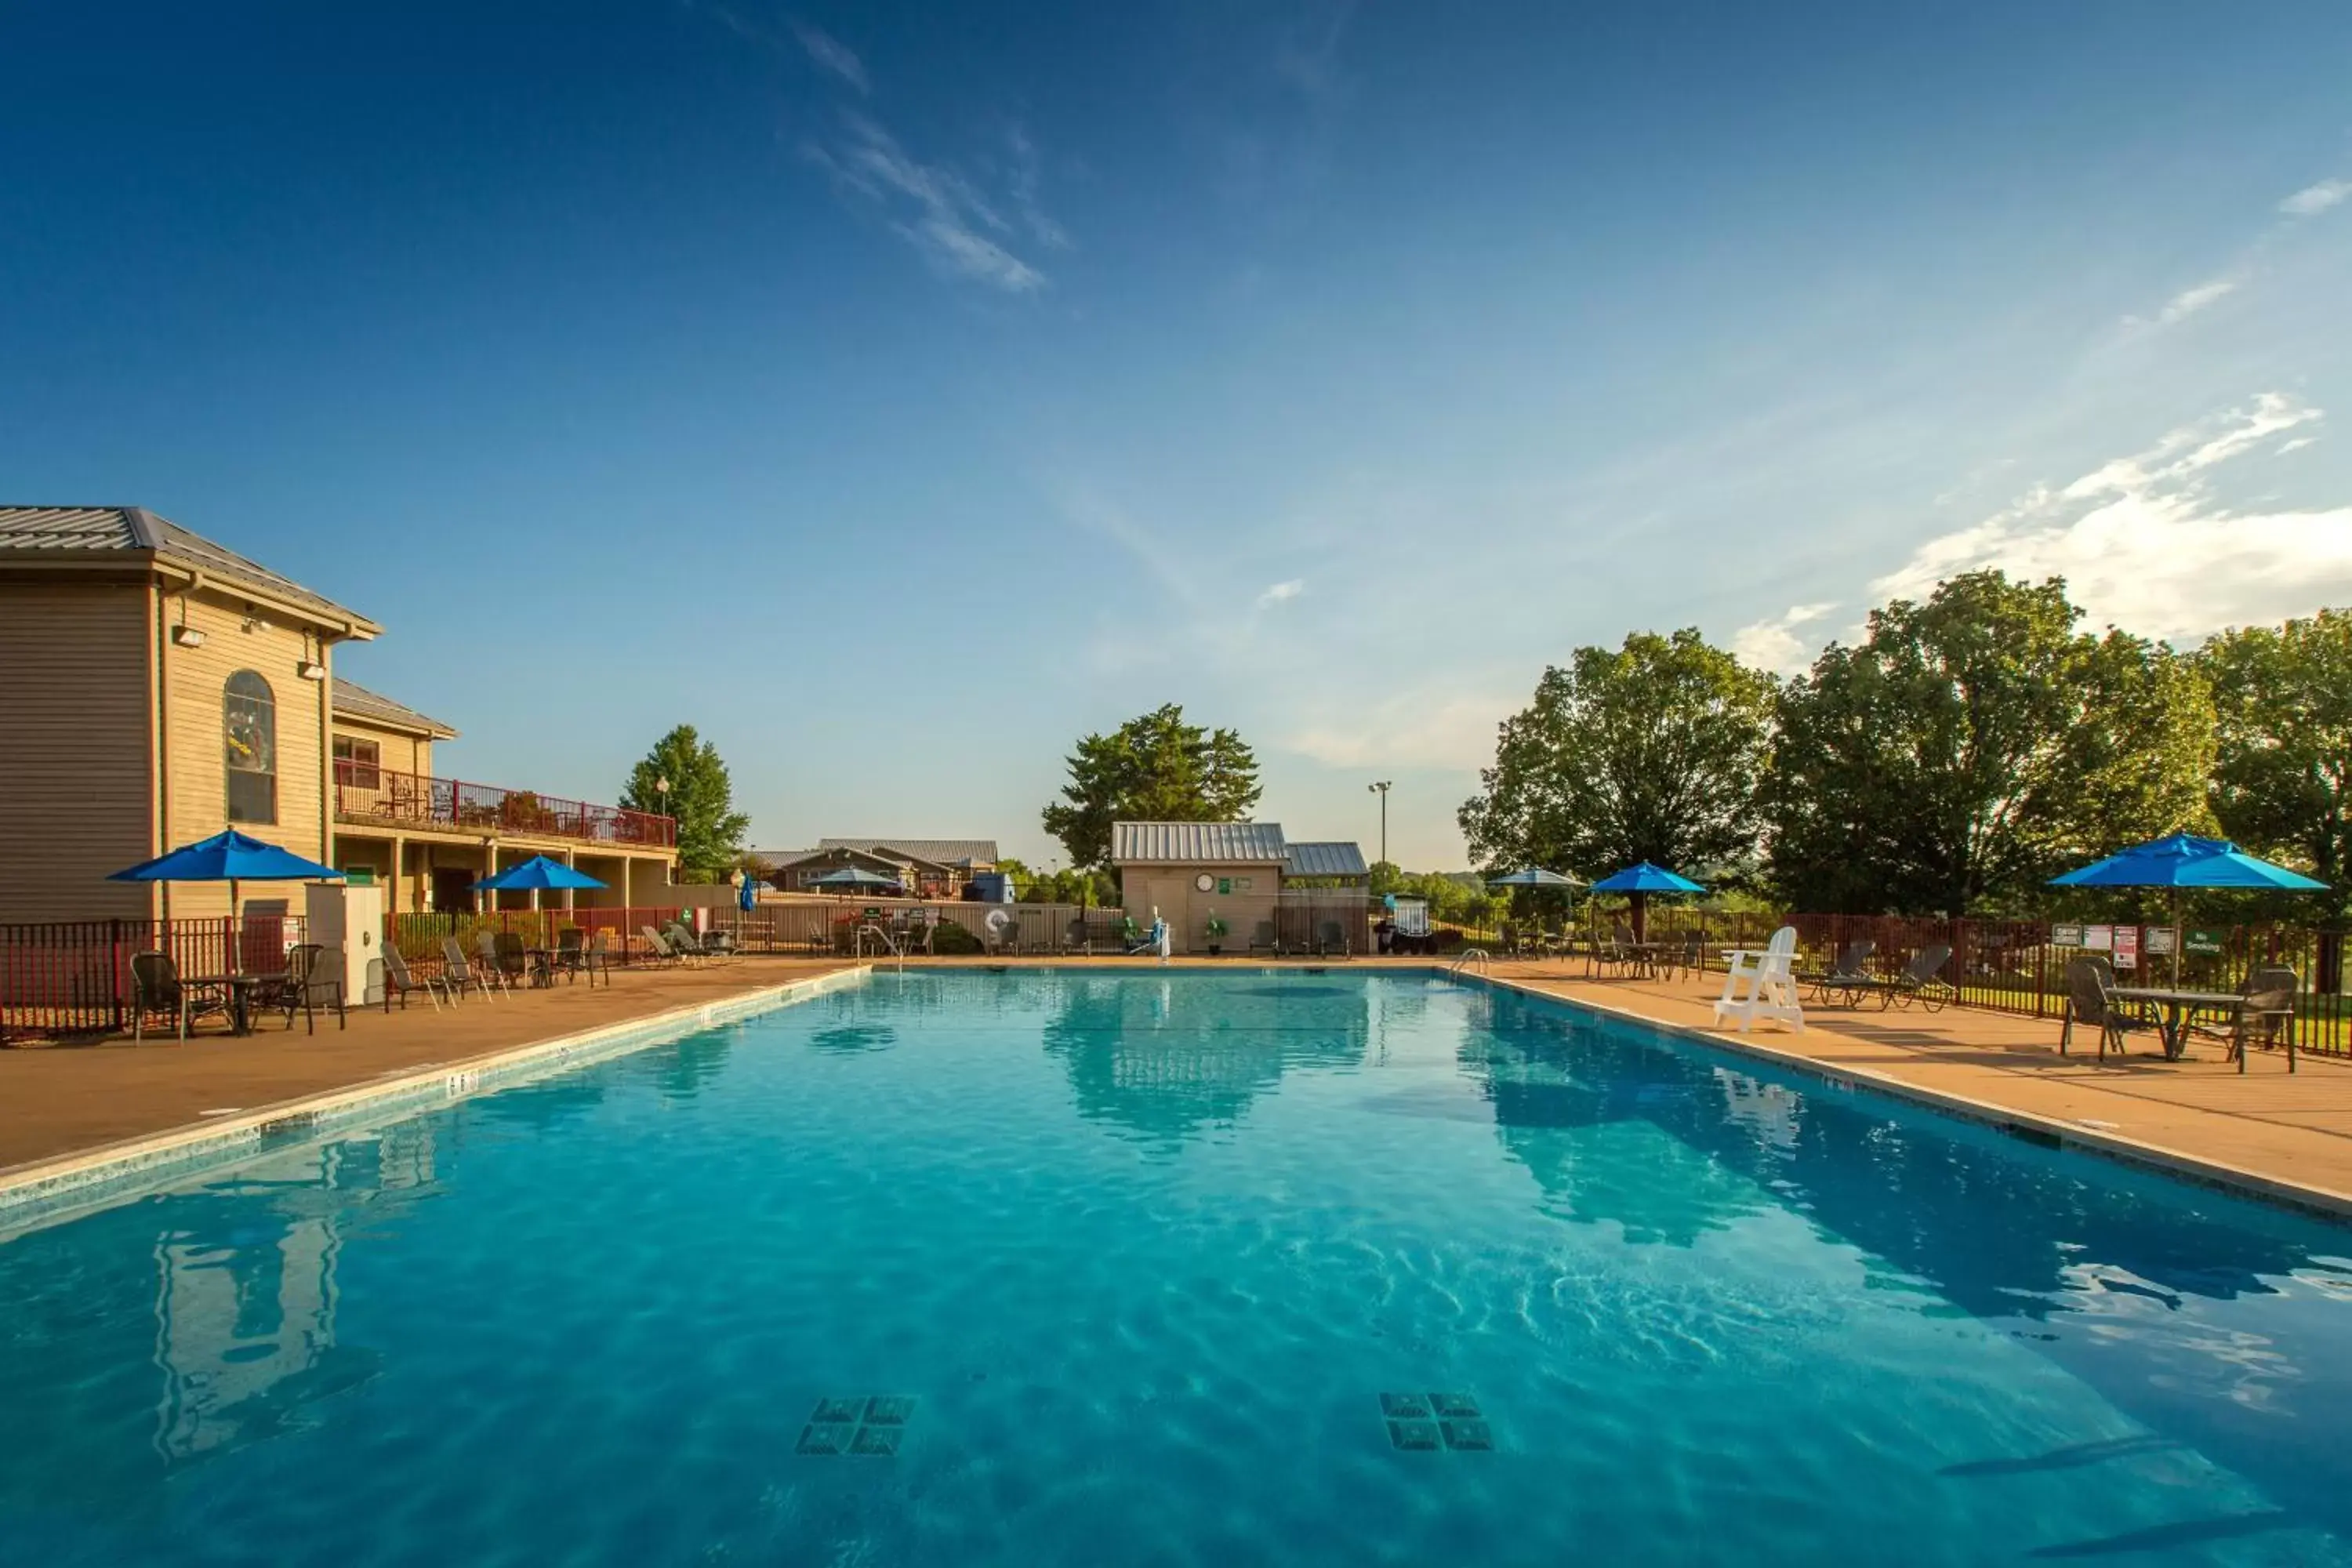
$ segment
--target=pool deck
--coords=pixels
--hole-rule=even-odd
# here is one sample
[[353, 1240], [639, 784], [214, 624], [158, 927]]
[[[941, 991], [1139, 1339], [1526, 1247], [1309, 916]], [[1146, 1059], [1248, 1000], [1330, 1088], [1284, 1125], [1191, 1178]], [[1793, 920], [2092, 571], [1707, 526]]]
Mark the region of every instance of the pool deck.
[[[2187, 1060], [2164, 1062], [2141, 1037], [2125, 1060], [2057, 1056], [2058, 1024], [1954, 1007], [1940, 1012], [1809, 1007], [1806, 1034], [1761, 1024], [1747, 1037], [1711, 1028], [1710, 1006], [1720, 975], [1671, 982], [1585, 979], [1580, 966], [1496, 961], [1492, 980], [1655, 1023], [1771, 1059], [2311, 1208], [2352, 1218], [2352, 1061], [2306, 1057], [2292, 1077], [2278, 1055], [2259, 1053], [2242, 1078], [2211, 1042], [2193, 1042]], [[226, 1037], [214, 1024], [183, 1046], [168, 1038], [0, 1049], [0, 1188], [65, 1162], [110, 1158], [110, 1150], [217, 1125], [224, 1115], [292, 1112], [310, 1101], [432, 1069], [473, 1068], [589, 1031], [743, 997], [757, 991], [856, 967], [850, 961], [756, 957], [698, 969], [625, 971], [609, 988], [570, 984], [437, 1011], [419, 998], [404, 1011], [354, 1010], [347, 1031], [324, 1019], [315, 1036], [267, 1021], [252, 1037]], [[1150, 960], [1019, 959], [1020, 968], [1053, 964], [1106, 971], [1149, 966]], [[1433, 960], [1333, 960], [1332, 970], [1427, 969]], [[1000, 967], [993, 960], [911, 960], [909, 967]], [[1179, 968], [1242, 969], [1249, 961], [1177, 959]]]
[[0, 1186], [53, 1160], [217, 1120], [221, 1113], [295, 1108], [308, 1099], [434, 1068], [462, 1068], [567, 1036], [737, 997], [753, 991], [855, 966], [845, 961], [757, 958], [696, 968], [622, 970], [608, 987], [570, 982], [437, 1009], [419, 995], [406, 1008], [352, 1010], [347, 1029], [324, 1015], [308, 1035], [299, 1016], [289, 1033], [274, 1015], [244, 1037], [228, 1035], [212, 1018], [183, 1045], [167, 1033], [135, 1045], [125, 1036], [88, 1044], [0, 1048]]

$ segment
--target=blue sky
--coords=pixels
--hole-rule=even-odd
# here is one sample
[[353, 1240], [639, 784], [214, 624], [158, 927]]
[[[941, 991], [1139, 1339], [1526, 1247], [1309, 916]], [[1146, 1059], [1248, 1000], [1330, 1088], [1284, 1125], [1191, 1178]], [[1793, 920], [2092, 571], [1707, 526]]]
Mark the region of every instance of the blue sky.
[[389, 628], [338, 668], [460, 727], [444, 772], [602, 800], [663, 728], [688, 720], [719, 743], [766, 847], [831, 834], [992, 835], [1031, 858], [1071, 740], [1172, 699], [1257, 744], [1272, 816], [1297, 836], [1376, 837], [1369, 779], [1392, 778], [1391, 850], [1414, 867], [1461, 864], [1454, 817], [1502, 716], [1575, 644], [1685, 624], [1790, 668], [1885, 597], [1979, 563], [2067, 574], [2096, 617], [2176, 639], [2352, 599], [2352, 11], [2336, 3], [2268, 6], [2255, 26], [2206, 5], [1382, 7], [1271, 4], [876, 8], [651, 0], [645, 4], [6, 7], [12, 100], [0, 136], [0, 500], [146, 505], [362, 609]]

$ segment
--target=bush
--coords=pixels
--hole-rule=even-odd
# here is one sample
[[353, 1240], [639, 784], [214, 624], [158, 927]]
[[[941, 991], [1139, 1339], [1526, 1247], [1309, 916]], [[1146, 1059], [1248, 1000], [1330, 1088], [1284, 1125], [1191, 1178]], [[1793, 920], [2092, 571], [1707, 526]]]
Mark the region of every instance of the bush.
[[961, 956], [979, 954], [985, 951], [982, 942], [961, 925], [943, 920], [933, 929], [931, 951], [938, 955]]

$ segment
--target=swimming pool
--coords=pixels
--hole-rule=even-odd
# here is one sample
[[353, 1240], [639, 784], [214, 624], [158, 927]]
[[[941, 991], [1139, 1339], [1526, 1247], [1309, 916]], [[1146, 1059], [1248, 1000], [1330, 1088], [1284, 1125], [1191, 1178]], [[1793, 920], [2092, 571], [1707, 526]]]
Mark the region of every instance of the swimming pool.
[[0, 1562], [65, 1563], [1966, 1563], [2084, 1555], [2159, 1564], [2352, 1563], [2352, 1232], [1791, 1076], [1567, 1006], [1406, 973], [908, 972], [527, 1086], [248, 1163], [0, 1245]]

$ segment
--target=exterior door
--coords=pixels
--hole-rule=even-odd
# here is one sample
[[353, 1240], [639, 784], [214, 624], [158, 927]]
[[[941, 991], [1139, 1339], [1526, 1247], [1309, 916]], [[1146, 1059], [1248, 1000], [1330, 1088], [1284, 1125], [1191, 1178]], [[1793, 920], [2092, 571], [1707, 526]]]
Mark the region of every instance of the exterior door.
[[436, 867], [432, 873], [433, 909], [436, 912], [473, 912], [476, 905], [472, 884], [481, 873], [465, 868]]

